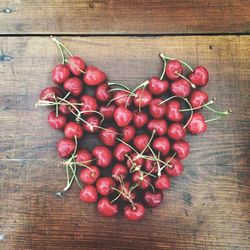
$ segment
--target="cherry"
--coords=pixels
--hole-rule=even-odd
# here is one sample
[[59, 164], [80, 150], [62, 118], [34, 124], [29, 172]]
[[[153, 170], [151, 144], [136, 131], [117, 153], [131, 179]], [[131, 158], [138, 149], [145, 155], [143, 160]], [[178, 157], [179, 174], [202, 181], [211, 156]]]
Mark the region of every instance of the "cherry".
[[166, 174], [162, 173], [161, 176], [160, 176], [155, 180], [154, 184], [155, 188], [156, 188], [160, 190], [164, 190], [169, 189], [171, 184], [170, 185], [170, 180], [167, 176]]
[[62, 92], [59, 88], [55, 87], [48, 87], [44, 89], [43, 89], [40, 94], [40, 100], [44, 100], [52, 102], [54, 102], [56, 97], [60, 97], [62, 96]]
[[91, 153], [86, 149], [81, 149], [77, 151], [76, 160], [76, 162], [80, 163], [84, 165], [89, 166], [91, 165], [92, 157]]
[[136, 131], [134, 127], [130, 125], [127, 126], [122, 128], [121, 133], [122, 131], [122, 139], [124, 142], [128, 142], [132, 140], [133, 139], [136, 132]]
[[83, 90], [83, 84], [81, 80], [79, 78], [75, 77], [72, 77], [70, 78], [65, 82], [63, 86], [66, 91], [70, 92], [73, 96], [77, 96], [81, 94]]
[[156, 77], [152, 77], [149, 81], [149, 82], [147, 86], [148, 89], [153, 95], [158, 96], [163, 94], [166, 93], [169, 87], [169, 82], [165, 80], [160, 80], [158, 77], [154, 76]]
[[67, 66], [72, 73], [73, 75], [77, 76], [81, 75], [82, 72], [80, 71], [84, 71], [85, 67], [85, 63], [83, 59], [77, 56], [72, 56], [68, 58], [67, 63], [68, 61]]
[[[70, 114], [72, 109], [75, 111], [75, 109], [71, 106], [67, 104], [63, 103], [65, 104], [60, 104], [59, 106], [59, 110], [62, 114], [67, 115], [69, 115]], [[72, 104], [73, 105], [77, 103], [78, 103], [77, 99], [73, 98], [70, 98], [66, 101]]]
[[70, 72], [66, 65], [60, 64], [56, 66], [55, 66], [52, 71], [52, 79], [54, 83], [58, 84], [62, 84], [69, 78], [70, 74]]
[[186, 135], [186, 132], [182, 125], [179, 123], [172, 123], [168, 128], [167, 135], [168, 133], [169, 138], [173, 139], [174, 140], [179, 140], [183, 139]]
[[192, 82], [197, 86], [205, 86], [207, 83], [209, 79], [209, 75], [207, 69], [202, 66], [197, 66], [189, 76], [188, 78], [189, 78], [191, 82]]
[[130, 190], [131, 189], [131, 185], [129, 181], [126, 181], [122, 184], [124, 185], [120, 185], [119, 184], [118, 189], [121, 193], [121, 199], [125, 201], [130, 201], [130, 202], [136, 198], [136, 194], [135, 192]]
[[99, 108], [100, 113], [104, 116], [105, 119], [111, 119], [113, 118], [113, 114], [116, 107], [115, 105], [111, 105], [107, 106], [100, 106], [100, 110]]
[[69, 139], [73, 139], [76, 135], [77, 139], [78, 139], [82, 137], [83, 135], [83, 131], [82, 127], [78, 124], [74, 122], [68, 122], [65, 127], [64, 129], [64, 133], [65, 137]]
[[188, 125], [187, 124], [187, 129], [190, 133], [195, 134], [199, 134], [205, 132], [207, 130], [207, 126], [203, 115], [200, 113], [194, 113]]
[[180, 112], [181, 104], [179, 101], [175, 100], [170, 100], [172, 101], [167, 102], [166, 107], [166, 117], [171, 121], [176, 122], [180, 122], [183, 118], [184, 116], [182, 112]]
[[143, 198], [145, 203], [147, 207], [153, 208], [157, 207], [162, 203], [163, 199], [163, 194], [161, 190], [155, 191], [157, 192], [153, 192], [146, 190], [148, 191], [145, 191]]
[[128, 125], [131, 121], [133, 118], [133, 113], [128, 109], [122, 106], [117, 107], [114, 111], [114, 115], [113, 113], [114, 119], [116, 123], [119, 127], [124, 127]]
[[183, 140], [181, 141], [177, 141], [173, 142], [173, 145], [172, 143], [171, 147], [174, 152], [176, 152], [178, 158], [182, 160], [183, 159], [187, 157], [190, 151], [190, 147], [189, 143]]
[[96, 186], [98, 193], [104, 196], [107, 196], [114, 192], [113, 187], [115, 187], [115, 181], [110, 177], [102, 177], [98, 179], [96, 183]]
[[169, 140], [165, 137], [159, 137], [155, 139], [154, 140], [152, 144], [152, 148], [161, 153], [162, 156], [167, 155], [170, 149], [170, 144]]
[[87, 203], [94, 203], [96, 202], [98, 198], [98, 194], [96, 188], [92, 185], [86, 185], [80, 192], [80, 200]]
[[183, 171], [183, 166], [181, 162], [176, 158], [175, 157], [173, 158], [169, 156], [165, 159], [165, 162], [168, 162], [168, 164], [165, 168], [166, 171], [169, 175], [174, 176], [179, 176]]
[[155, 130], [157, 135], [162, 136], [166, 134], [167, 130], [167, 122], [163, 119], [153, 119], [149, 121], [147, 125], [147, 129], [151, 132], [153, 132]]
[[138, 186], [141, 190], [145, 190], [146, 189], [150, 186], [151, 182], [151, 178], [148, 176], [143, 175], [143, 173], [139, 171], [137, 171], [132, 174], [132, 179], [133, 183], [139, 184], [138, 185]]
[[127, 165], [128, 169], [135, 168], [141, 168], [144, 162], [144, 159], [140, 157], [141, 156], [135, 153], [132, 153], [129, 157], [127, 161]]
[[[140, 134], [142, 135], [137, 135], [135, 138], [134, 136], [133, 143], [136, 149], [140, 152], [142, 152], [144, 150], [148, 143], [150, 139], [150, 137], [146, 134]], [[144, 151], [146, 152], [149, 150], [147, 149]]]
[[191, 103], [192, 108], [197, 108], [207, 103], [209, 98], [206, 92], [200, 90], [196, 90], [194, 91], [193, 91], [189, 99], [190, 105]]
[[111, 147], [116, 145], [117, 139], [116, 141], [117, 135], [117, 129], [113, 127], [110, 126], [110, 127], [105, 128], [105, 130], [101, 130], [99, 134], [99, 137], [103, 144], [107, 145], [105, 146], [109, 146]]
[[95, 133], [95, 132], [99, 131], [100, 127], [99, 129], [100, 123], [100, 118], [96, 115], [92, 115], [85, 118], [86, 123], [85, 121], [83, 124], [83, 129], [87, 132], [91, 133]]
[[139, 89], [138, 89], [135, 91], [133, 101], [135, 106], [138, 107], [145, 107], [149, 105], [152, 99], [152, 95], [151, 94], [147, 89], [141, 89], [143, 88]]
[[160, 98], [156, 98], [152, 100], [149, 106], [149, 111], [151, 116], [155, 118], [161, 118], [165, 115], [166, 111], [166, 107], [165, 103], [160, 104], [163, 100]]
[[126, 218], [131, 221], [137, 221], [143, 219], [145, 214], [145, 210], [144, 206], [140, 203], [132, 203], [134, 204], [125, 206], [124, 210], [124, 214], [125, 218]]
[[97, 68], [93, 66], [88, 66], [85, 71], [84, 78], [83, 76], [83, 81], [89, 86], [95, 86], [100, 84], [106, 80], [106, 74]]
[[142, 112], [136, 110], [133, 115], [133, 123], [136, 128], [140, 128], [147, 124], [148, 120], [148, 114], [144, 112], [140, 111]]
[[118, 206], [117, 204], [112, 204], [108, 198], [107, 197], [103, 197], [98, 201], [97, 205], [97, 209], [100, 214], [105, 217], [112, 217], [118, 214], [119, 211]]
[[100, 170], [95, 166], [89, 166], [88, 168], [84, 168], [80, 173], [80, 180], [85, 184], [94, 184], [96, 182], [100, 175]]
[[185, 97], [189, 96], [190, 92], [191, 92], [190, 83], [186, 80], [182, 78], [183, 79], [178, 79], [171, 83], [170, 89], [171, 89], [172, 94], [176, 96]]
[[126, 159], [128, 159], [124, 156], [127, 156], [125, 155], [131, 153], [132, 149], [130, 147], [123, 143], [118, 143], [120, 144], [117, 144], [113, 152], [114, 155], [117, 160], [121, 162], [125, 160]]
[[53, 111], [49, 113], [48, 118], [48, 122], [49, 124], [52, 128], [60, 130], [60, 129], [64, 128], [65, 124], [66, 124], [67, 120], [65, 116], [61, 114], [58, 114], [58, 116], [55, 115], [57, 114]]
[[128, 168], [124, 165], [120, 163], [117, 163], [117, 165], [116, 163], [112, 169], [112, 176], [115, 180], [120, 181], [120, 180], [125, 178], [127, 176], [128, 172]]
[[114, 95], [114, 101], [117, 106], [124, 106], [125, 108], [125, 105], [130, 106], [132, 99], [129, 95], [130, 93], [124, 90], [119, 90], [121, 91], [117, 91]]
[[105, 146], [97, 146], [92, 150], [92, 154], [96, 159], [96, 164], [101, 167], [104, 168], [108, 167], [111, 164], [112, 160], [112, 154], [109, 148]]
[[80, 99], [82, 103], [81, 110], [81, 111], [85, 113], [82, 113], [87, 116], [87, 115], [91, 115], [94, 113], [89, 111], [96, 111], [98, 109], [98, 105], [96, 99], [94, 97], [87, 95], [83, 95]]
[[[144, 170], [148, 173], [157, 173], [158, 169], [158, 165], [156, 161], [150, 159], [146, 159], [148, 160], [145, 160], [145, 164], [143, 166]], [[148, 155], [151, 157], [153, 157], [153, 155], [151, 154]]]
[[174, 80], [178, 79], [180, 74], [183, 74], [183, 67], [181, 63], [177, 60], [171, 60], [167, 63], [166, 68], [165, 74], [169, 79]]
[[63, 158], [67, 158], [72, 154], [75, 149], [76, 145], [74, 141], [70, 139], [66, 138], [63, 138], [58, 142], [57, 146], [58, 154]]
[[112, 95], [110, 91], [110, 87], [107, 83], [103, 83], [99, 85], [95, 88], [95, 90], [94, 94], [96, 99], [101, 103], [105, 103], [109, 101], [111, 99]]

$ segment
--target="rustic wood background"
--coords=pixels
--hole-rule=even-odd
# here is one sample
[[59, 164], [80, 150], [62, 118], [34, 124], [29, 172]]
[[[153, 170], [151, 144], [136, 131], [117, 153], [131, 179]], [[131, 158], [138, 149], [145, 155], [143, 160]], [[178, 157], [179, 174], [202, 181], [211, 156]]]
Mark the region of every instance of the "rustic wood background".
[[[150, 249], [250, 249], [250, 243], [250, 180], [249, 164], [250, 134], [249, 130], [250, 118], [250, 4], [249, 0], [231, 1], [196, 1], [172, 0], [120, 1], [102, 0], [66, 1], [60, 0], [52, 1], [0, 1], [0, 178], [0, 249]], [[232, 115], [224, 120], [210, 124], [208, 132], [201, 136], [188, 136], [191, 146], [191, 156], [185, 160], [185, 171], [181, 177], [173, 179], [171, 191], [165, 192], [164, 202], [159, 208], [148, 211], [144, 221], [132, 223], [122, 218], [105, 219], [97, 215], [93, 205], [83, 204], [78, 201], [78, 189], [75, 185], [63, 199], [56, 198], [53, 193], [61, 188], [65, 181], [64, 171], [58, 164], [61, 160], [57, 157], [55, 146], [62, 134], [49, 128], [46, 121], [48, 110], [34, 107], [41, 89], [51, 84], [50, 72], [52, 67], [59, 62], [58, 52], [54, 43], [49, 39], [49, 34], [57, 34], [63, 42], [77, 54], [83, 56], [88, 63], [92, 63], [106, 71], [110, 79], [133, 85], [161, 71], [161, 61], [157, 53], [162, 52], [189, 62], [193, 65], [201, 64], [209, 68], [211, 79], [206, 89], [211, 97], [217, 97], [217, 108], [233, 109]], [[89, 139], [87, 143], [93, 145], [94, 141]]]

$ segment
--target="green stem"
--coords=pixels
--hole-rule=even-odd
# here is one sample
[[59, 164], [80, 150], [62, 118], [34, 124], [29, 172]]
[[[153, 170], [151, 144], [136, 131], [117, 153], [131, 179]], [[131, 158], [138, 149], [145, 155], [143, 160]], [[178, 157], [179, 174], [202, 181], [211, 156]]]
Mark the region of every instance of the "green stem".
[[165, 74], [167, 63], [165, 59], [161, 57], [164, 63], [163, 66], [163, 70], [161, 75], [160, 80], [162, 80]]
[[223, 111], [218, 111], [210, 107], [206, 106], [205, 106], [207, 109], [213, 112], [223, 116], [226, 115], [227, 115], [232, 112], [231, 110]]
[[59, 44], [61, 46], [62, 46], [63, 49], [71, 56], [73, 56], [73, 54], [67, 49], [63, 43], [62, 43], [56, 38], [52, 36], [51, 35], [52, 40]]
[[207, 106], [212, 104], [213, 102], [214, 104], [215, 99], [215, 98], [206, 103], [198, 107], [197, 107], [190, 109], [181, 109], [178, 111], [183, 112], [187, 112], [188, 111], [200, 109]]
[[109, 87], [110, 86], [115, 85], [120, 86], [128, 90], [129, 92], [130, 90], [131, 89], [127, 86], [123, 84], [119, 83], [112, 82], [108, 82]]
[[192, 88], [196, 89], [196, 85], [192, 83], [189, 79], [184, 76], [184, 75], [177, 73], [177, 75], [178, 75], [182, 78], [186, 80], [191, 86]]

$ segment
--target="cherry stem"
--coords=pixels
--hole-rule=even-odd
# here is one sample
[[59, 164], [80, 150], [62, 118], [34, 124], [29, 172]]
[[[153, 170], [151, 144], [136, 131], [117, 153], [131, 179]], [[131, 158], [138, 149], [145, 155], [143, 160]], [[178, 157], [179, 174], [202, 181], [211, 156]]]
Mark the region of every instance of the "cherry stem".
[[196, 89], [196, 85], [193, 83], [187, 78], [183, 75], [179, 73], [177, 73], [177, 75], [184, 79], [190, 84], [192, 88]]
[[144, 148], [140, 154], [140, 155], [144, 155], [143, 154], [145, 151], [150, 145], [151, 141], [152, 141], [154, 136], [156, 132], [156, 130], [153, 130], [151, 137], [147, 144]]
[[231, 111], [233, 110], [222, 111], [218, 111], [210, 107], [206, 106], [205, 106], [207, 109], [222, 116], [227, 115], [233, 112]]
[[[158, 174], [157, 172], [158, 176], [161, 176], [160, 166], [159, 161], [156, 161], [158, 170]], [[157, 157], [154, 152], [152, 148], [150, 146], [149, 148], [154, 157], [157, 159]], [[158, 158], [160, 158], [159, 156]]]
[[178, 111], [183, 112], [194, 110], [200, 109], [207, 106], [212, 104], [212, 102], [213, 104], [216, 99], [214, 97], [213, 99], [206, 103], [198, 107], [197, 107], [190, 109], [181, 109]]
[[86, 72], [82, 70], [74, 63], [70, 62], [66, 59], [64, 61], [68, 63], [74, 67], [82, 73], [85, 74]]
[[[165, 163], [161, 169], [161, 172], [166, 166], [170, 167], [169, 163], [171, 162], [176, 155], [176, 153], [174, 153], [172, 157]], [[172, 165], [171, 166], [172, 168]]]
[[166, 70], [167, 63], [165, 59], [162, 57], [161, 57], [163, 61], [164, 65], [163, 63], [163, 69], [162, 73], [160, 77], [160, 80], [162, 80], [165, 74]]
[[115, 97], [108, 102], [107, 106], [109, 106], [111, 103], [112, 102], [115, 100], [120, 99], [126, 97], [127, 97], [127, 102], [129, 97], [130, 99], [130, 97], [127, 96], [129, 95], [121, 95], [123, 96], [119, 96]]
[[58, 41], [55, 41], [57, 46], [58, 46], [61, 56], [62, 60], [62, 64], [65, 64], [65, 56], [61, 47], [57, 42]]
[[123, 84], [119, 83], [111, 82], [106, 83], [110, 86], [111, 86], [115, 85], [120, 86], [128, 90], [129, 92], [130, 90], [131, 89], [127, 86]]
[[100, 122], [101, 125], [102, 123], [105, 119], [103, 115], [103, 114], [98, 111], [94, 110], [87, 110], [85, 111], [80, 111], [78, 115], [80, 115], [86, 113], [93, 113], [91, 112], [99, 114], [102, 118]]
[[140, 98], [139, 104], [139, 108], [138, 109], [140, 113], [141, 111], [141, 109], [142, 97], [146, 86], [144, 85], [142, 88], [142, 92]]
[[192, 72], [193, 72], [193, 68], [185, 62], [174, 58], [169, 57], [162, 53], [160, 53], [160, 57], [164, 58], [162, 59], [172, 60], [176, 60], [180, 62], [180, 63], [184, 65]]
[[51, 35], [51, 39], [57, 43], [61, 46], [62, 46], [63, 49], [71, 56], [73, 56], [73, 54], [67, 49], [63, 43], [62, 43], [56, 38], [52, 36]]
[[120, 91], [131, 93], [129, 92], [131, 91], [123, 89], [119, 88], [113, 88], [109, 90], [109, 92]]
[[[211, 119], [205, 120], [205, 123], [207, 123], [215, 121], [221, 119], [225, 116], [233, 112], [230, 110], [229, 110], [222, 112], [218, 112], [218, 111], [214, 113], [218, 113], [219, 115], [220, 116]], [[213, 112], [215, 111], [211, 111]]]

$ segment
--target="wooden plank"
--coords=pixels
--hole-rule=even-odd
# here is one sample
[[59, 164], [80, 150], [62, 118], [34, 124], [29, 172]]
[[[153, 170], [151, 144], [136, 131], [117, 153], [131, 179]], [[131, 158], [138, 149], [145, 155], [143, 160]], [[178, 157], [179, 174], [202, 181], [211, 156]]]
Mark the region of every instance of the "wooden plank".
[[[98, 216], [93, 205], [82, 204], [78, 200], [78, 189], [76, 185], [63, 199], [54, 198], [53, 193], [62, 187], [65, 178], [63, 169], [57, 165], [60, 161], [55, 152], [55, 145], [61, 134], [50, 129], [46, 123], [47, 109], [35, 109], [34, 105], [41, 89], [51, 84], [50, 74], [52, 66], [59, 62], [57, 49], [48, 37], [0, 37], [2, 52], [0, 66], [0, 123], [0, 234], [6, 237], [0, 241], [0, 249], [217, 249], [247, 249], [249, 243], [249, 147], [250, 136], [249, 131], [250, 112], [248, 108], [250, 91], [249, 78], [250, 36], [225, 36], [207, 37], [193, 36], [186, 39], [179, 37], [159, 37], [139, 38], [131, 37], [61, 38], [76, 54], [82, 55], [89, 64], [93, 64], [105, 70], [111, 80], [133, 85], [161, 72], [161, 62], [157, 53], [163, 52], [189, 62], [192, 65], [201, 64], [209, 68], [211, 79], [206, 89], [211, 97], [217, 97], [219, 108], [225, 107], [233, 109], [233, 114], [223, 121], [209, 125], [209, 131], [200, 137], [188, 136], [193, 151], [185, 162], [185, 171], [181, 177], [173, 179], [171, 191], [165, 192], [165, 202], [157, 209], [147, 212], [146, 220], [136, 223], [131, 223], [122, 218], [104, 219]], [[96, 141], [88, 139], [86, 143], [93, 146]]]
[[17, 1], [14, 0], [0, 3], [0, 33], [3, 34], [129, 34], [179, 34], [184, 33], [188, 34], [193, 33], [197, 34], [206, 33], [241, 33], [250, 32], [250, 9], [249, 0], [228, 1], [212, 0], [208, 1], [162, 0], [149, 0], [143, 1], [139, 0], [129, 1], [117, 0], [119, 1], [105, 0], [86, 0], [80, 1], [74, 0], [69, 2], [61, 0], [47, 1]]

